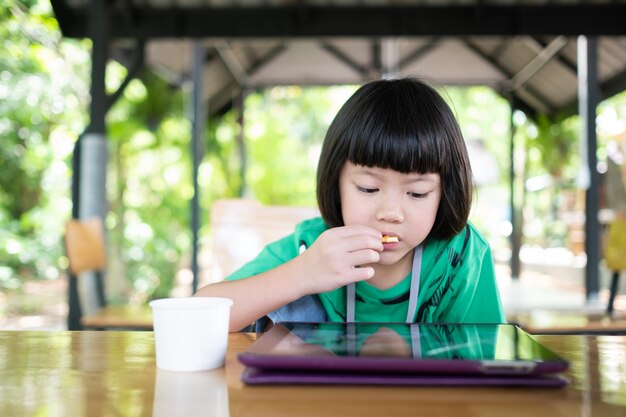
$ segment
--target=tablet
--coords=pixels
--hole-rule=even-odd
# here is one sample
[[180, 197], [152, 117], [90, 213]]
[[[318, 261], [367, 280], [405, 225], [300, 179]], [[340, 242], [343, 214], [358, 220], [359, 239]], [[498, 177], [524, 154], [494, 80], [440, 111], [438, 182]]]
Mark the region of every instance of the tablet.
[[568, 368], [568, 362], [544, 346], [520, 328], [512, 324], [416, 324], [394, 323], [306, 323], [284, 322], [274, 326], [247, 349], [238, 355], [238, 359], [247, 366], [241, 379], [247, 384], [289, 384], [296, 383], [353, 384], [424, 385], [495, 385], [562, 386], [567, 384], [567, 380], [558, 374]]

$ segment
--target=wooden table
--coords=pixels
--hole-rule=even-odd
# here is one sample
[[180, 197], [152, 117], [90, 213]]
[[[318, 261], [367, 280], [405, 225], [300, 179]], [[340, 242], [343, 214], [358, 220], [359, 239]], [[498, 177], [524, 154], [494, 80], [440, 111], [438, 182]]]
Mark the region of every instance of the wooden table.
[[564, 389], [393, 387], [284, 386], [276, 387], [247, 387], [239, 380], [243, 367], [236, 359], [236, 354], [246, 348], [256, 337], [252, 334], [231, 334], [226, 366], [219, 370], [196, 373], [175, 373], [158, 370], [155, 365], [153, 332], [38, 332], [0, 331], [0, 416], [12, 417], [33, 416], [91, 417], [108, 416], [168, 416], [270, 417], [293, 416], [380, 416], [389, 417], [412, 416], [464, 416], [599, 417], [626, 416], [626, 336], [540, 336], [540, 340], [573, 363], [568, 375], [572, 384]]

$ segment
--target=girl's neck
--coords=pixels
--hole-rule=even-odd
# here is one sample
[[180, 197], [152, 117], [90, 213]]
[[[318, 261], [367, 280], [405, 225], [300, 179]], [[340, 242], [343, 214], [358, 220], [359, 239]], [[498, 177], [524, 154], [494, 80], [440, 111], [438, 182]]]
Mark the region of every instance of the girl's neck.
[[375, 271], [375, 273], [373, 277], [366, 282], [380, 290], [386, 290], [396, 285], [404, 279], [412, 271], [413, 255], [413, 251], [410, 251], [402, 258], [397, 262], [391, 265], [382, 265], [378, 264], [372, 265]]

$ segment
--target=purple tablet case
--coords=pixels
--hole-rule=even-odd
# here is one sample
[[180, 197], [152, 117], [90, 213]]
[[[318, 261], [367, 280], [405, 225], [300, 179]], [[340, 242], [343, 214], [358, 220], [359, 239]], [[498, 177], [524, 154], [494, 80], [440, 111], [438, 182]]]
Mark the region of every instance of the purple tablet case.
[[347, 372], [393, 374], [451, 374], [470, 375], [474, 374], [495, 376], [508, 375], [537, 375], [555, 373], [567, 369], [568, 365], [566, 361], [540, 362], [523, 361], [513, 362], [507, 362], [459, 360], [414, 360], [387, 358], [350, 357], [337, 357], [274, 356], [243, 352], [238, 355], [239, 361], [248, 366], [261, 369], [284, 370], [296, 370], [304, 372], [318, 371], [325, 372]]
[[464, 374], [466, 375], [446, 374], [396, 374], [382, 373], [374, 374], [370, 373], [326, 372], [306, 372], [291, 370], [262, 369], [248, 366], [242, 374], [242, 382], [251, 385], [286, 385], [301, 384], [324, 385], [381, 385], [404, 386], [480, 386], [535, 387], [558, 388], [568, 385], [568, 380], [558, 375], [502, 376]]

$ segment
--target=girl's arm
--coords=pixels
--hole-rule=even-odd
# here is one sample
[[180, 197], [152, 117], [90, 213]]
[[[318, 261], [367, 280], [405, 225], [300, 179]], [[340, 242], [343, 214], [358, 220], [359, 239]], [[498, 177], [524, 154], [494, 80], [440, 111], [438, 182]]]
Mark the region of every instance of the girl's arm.
[[210, 296], [230, 298], [234, 301], [231, 312], [230, 331], [235, 332], [280, 307], [307, 295], [330, 291], [353, 282], [369, 279], [375, 274], [373, 268], [357, 266], [378, 262], [380, 252], [383, 248], [380, 238], [380, 232], [365, 226], [346, 226], [326, 230], [307, 251], [291, 260], [270, 270], [241, 280], [220, 282], [203, 287], [195, 295], [200, 296]]
[[229, 298], [233, 300], [233, 304], [230, 315], [229, 332], [236, 332], [272, 311], [305, 295], [302, 288], [297, 285], [298, 281], [293, 278], [298, 268], [296, 258], [295, 259], [266, 272], [243, 279], [232, 281], [225, 281], [211, 284], [199, 289], [195, 295], [208, 297], [212, 296]]

